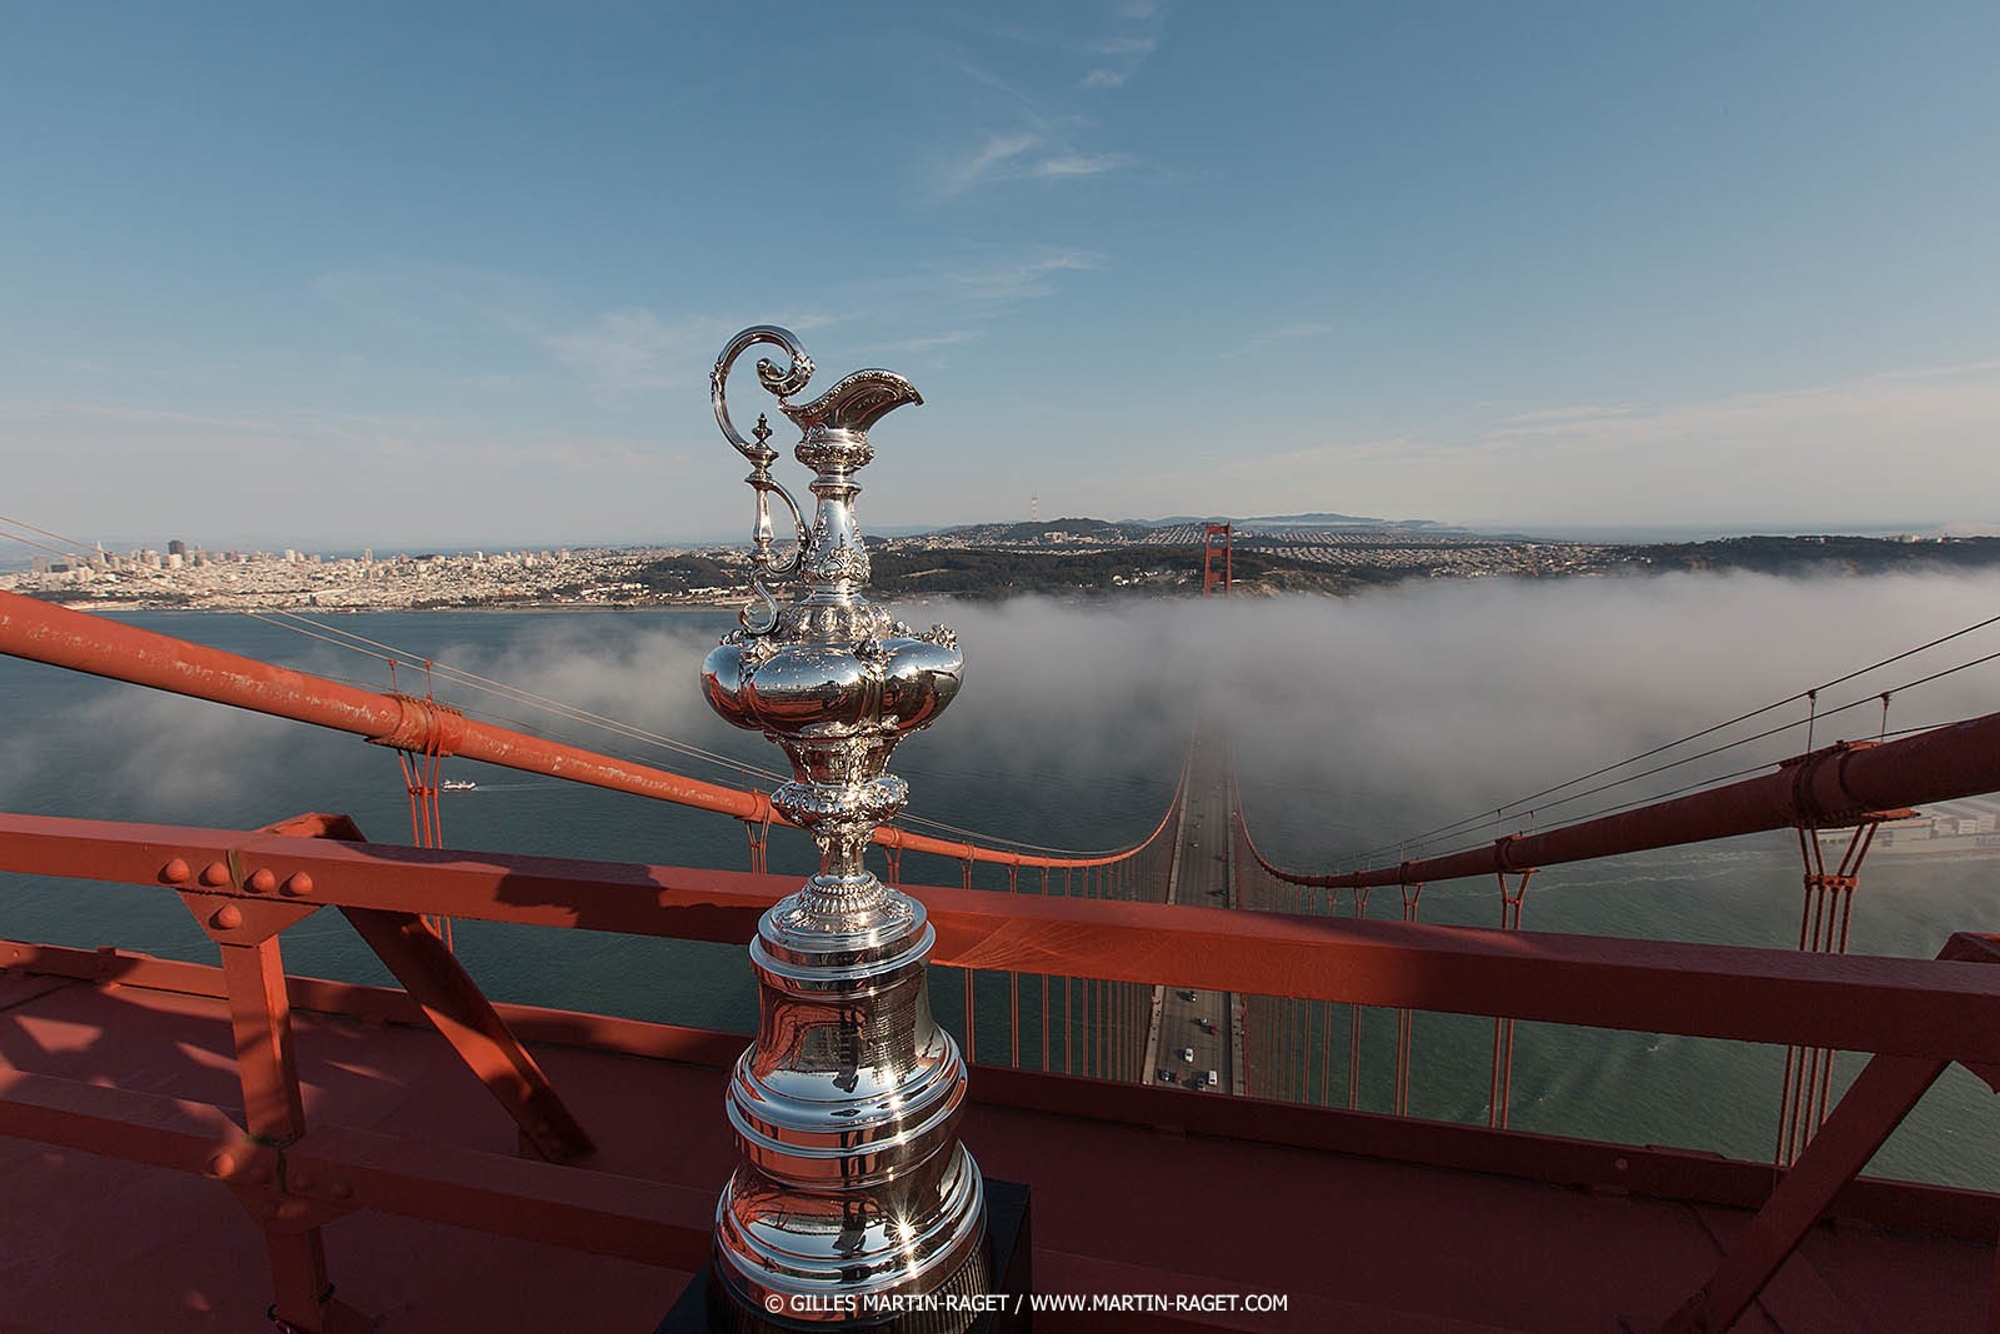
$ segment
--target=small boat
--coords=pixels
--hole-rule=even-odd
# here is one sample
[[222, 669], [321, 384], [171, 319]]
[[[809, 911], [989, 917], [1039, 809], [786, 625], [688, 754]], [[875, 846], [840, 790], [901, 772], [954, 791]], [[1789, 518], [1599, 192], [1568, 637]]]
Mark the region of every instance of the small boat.
[[439, 787], [440, 792], [465, 791], [475, 790], [477, 786], [476, 781], [467, 779], [445, 779], [440, 782]]

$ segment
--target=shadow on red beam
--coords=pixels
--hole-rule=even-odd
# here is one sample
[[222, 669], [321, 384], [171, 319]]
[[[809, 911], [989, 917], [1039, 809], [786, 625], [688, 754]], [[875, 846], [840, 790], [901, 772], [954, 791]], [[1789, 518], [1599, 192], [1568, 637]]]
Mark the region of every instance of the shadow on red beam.
[[[1106, 979], [1618, 1029], [2000, 1063], [2000, 970], [1975, 964], [1420, 925], [908, 886], [927, 907], [938, 937], [934, 962], [971, 968]], [[207, 892], [247, 897], [253, 879], [310, 902], [736, 944], [750, 940], [759, 913], [797, 885], [789, 876], [483, 854], [237, 832], [0, 815], [0, 871], [179, 886], [175, 875], [203, 881]]]
[[281, 1189], [273, 1150], [252, 1142], [221, 1110], [207, 1104], [65, 1080], [14, 1073], [0, 1075], [0, 1134], [126, 1161], [171, 1168], [241, 1188], [266, 1191], [340, 1211], [370, 1209], [691, 1272], [708, 1259], [714, 1192], [341, 1127], [314, 1128], [285, 1149]]
[[[493, 1008], [523, 1041], [587, 1048], [724, 1069], [737, 1058], [750, 1038], [741, 1035], [589, 1013], [499, 1002]], [[30, 973], [222, 1000], [227, 994], [220, 967], [109, 949], [85, 950], [0, 939], [0, 966]], [[417, 1027], [430, 1026], [420, 1006], [403, 990], [289, 975], [286, 988], [294, 1010]]]

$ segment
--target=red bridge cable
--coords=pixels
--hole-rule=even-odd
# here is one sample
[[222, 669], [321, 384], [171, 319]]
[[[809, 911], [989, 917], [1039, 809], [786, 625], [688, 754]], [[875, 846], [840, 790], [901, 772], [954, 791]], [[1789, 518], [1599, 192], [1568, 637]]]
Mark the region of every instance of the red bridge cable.
[[1837, 743], [1780, 763], [1774, 772], [1539, 833], [1498, 838], [1488, 845], [1448, 855], [1403, 862], [1394, 867], [1332, 875], [1303, 875], [1278, 869], [1257, 851], [1244, 822], [1244, 841], [1262, 869], [1280, 880], [1309, 887], [1334, 888], [1416, 883], [1511, 871], [1804, 825], [1829, 829], [1863, 822], [1874, 813], [2000, 790], [2000, 712], [1937, 727], [1893, 742]]
[[[1521, 806], [1699, 739], [1798, 701], [1967, 635], [2000, 623], [2000, 615], [1996, 615], [1789, 696], [1632, 756], [1507, 803], [1498, 808], [1503, 811]], [[1404, 844], [1425, 842], [1432, 838], [1486, 820], [1487, 812], [1482, 810], [1479, 814], [1461, 819], [1400, 841]], [[1373, 857], [1388, 850], [1388, 844], [1361, 855]]]
[[[1758, 764], [1724, 774], [1706, 777], [1674, 789], [1604, 806], [1581, 815], [1569, 817], [1562, 827], [1609, 814], [1636, 809], [1673, 797], [1700, 790], [1759, 772], [1766, 765]], [[1899, 693], [1973, 667], [2000, 659], [2000, 650], [1895, 687], [1889, 694]], [[1676, 766], [1669, 764], [1550, 804], [1557, 805], [1588, 795], [1613, 790], [1625, 783], [1666, 771]], [[1876, 702], [1879, 696], [1868, 696], [1853, 700], [1818, 715], [1825, 718]], [[1878, 731], [1878, 741], [1893, 735], [1898, 737], [1917, 734], [1930, 728], [1915, 726], [1889, 733], [1885, 727]], [[1795, 723], [1744, 739], [1750, 741], [1770, 736], [1799, 725]], [[1484, 846], [1485, 840], [1457, 845], [1446, 853], [1475, 846]], [[1731, 747], [1721, 747], [1689, 760], [1723, 752]], [[1532, 819], [1535, 811], [1526, 812]]]
[[[784, 775], [659, 734], [483, 675], [439, 663], [426, 663], [436, 674], [489, 694], [537, 707], [565, 718], [586, 723], [745, 775], [752, 774], [773, 781], [781, 781]], [[244, 613], [255, 619], [392, 663], [416, 656], [399, 648], [289, 612], [280, 612], [281, 619], [256, 613]], [[1014, 849], [1063, 856], [1094, 856], [1114, 854], [1122, 850], [1085, 851], [1055, 847], [990, 835], [924, 817], [906, 816], [902, 823]], [[511, 716], [481, 711], [480, 716], [529, 732], [540, 731], [531, 722]]]
[[[1610, 791], [1639, 779], [1666, 772], [1685, 763], [1723, 753], [1735, 747], [1773, 736], [1800, 726], [1795, 721], [1713, 749], [1563, 798], [1526, 812], [1532, 818], [1538, 809], [1543, 811], [1590, 795]], [[1604, 807], [1584, 815], [1571, 817], [1562, 827], [1617, 811], [1634, 809], [1674, 796], [1698, 790], [1758, 771], [1763, 765], [1754, 765], [1731, 773], [1706, 777], [1676, 789]], [[2000, 660], [2000, 650], [1900, 684], [1883, 694], [1900, 693], [1974, 667]], [[1882, 697], [1878, 694], [1860, 697], [1815, 715], [1822, 719], [1875, 703]], [[1460, 826], [1500, 818], [1503, 812], [1519, 803], [1510, 804], [1458, 822]], [[1884, 729], [1878, 732], [1878, 739], [1890, 735], [1908, 735], [1927, 729], [1913, 726], [1890, 734]], [[1399, 849], [1415, 842], [1420, 845], [1424, 839], [1410, 839], [1398, 844]], [[1483, 841], [1471, 844], [1457, 844], [1455, 848], [1484, 845]], [[1370, 855], [1363, 854], [1354, 861], [1367, 861]]]
[[[437, 676], [502, 699], [527, 704], [572, 721], [582, 722], [728, 769], [753, 772], [764, 778], [781, 779], [779, 774], [577, 706], [564, 701], [443, 663], [431, 662], [430, 667]], [[244, 615], [313, 639], [388, 662], [411, 661], [419, 654], [311, 620], [296, 613], [283, 611], [270, 615], [248, 611]], [[527, 727], [522, 720], [489, 715], [511, 724]]]
[[[448, 706], [406, 695], [367, 690], [0, 591], [0, 653], [347, 732], [396, 749], [427, 749], [511, 768], [758, 821], [770, 816], [769, 798], [471, 719]], [[991, 849], [885, 828], [876, 831], [875, 843], [959, 859], [1027, 866], [1094, 866], [1112, 863], [1136, 852], [1144, 843], [1106, 855], [1062, 858]]]

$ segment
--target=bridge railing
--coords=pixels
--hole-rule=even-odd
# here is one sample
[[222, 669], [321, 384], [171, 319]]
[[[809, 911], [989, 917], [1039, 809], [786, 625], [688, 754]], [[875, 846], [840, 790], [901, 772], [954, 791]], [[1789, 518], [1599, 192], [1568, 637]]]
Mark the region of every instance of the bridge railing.
[[[128, 884], [178, 896], [223, 954], [221, 970], [92, 955], [104, 980], [179, 971], [205, 974], [230, 1005], [244, 1095], [242, 1113], [10, 1074], [0, 1088], [0, 1132], [193, 1171], [235, 1189], [274, 1237], [296, 1239], [329, 1218], [368, 1208], [570, 1243], [680, 1268], [706, 1246], [707, 1202], [653, 1184], [547, 1174], [590, 1142], [508, 1023], [423, 922], [426, 915], [739, 944], [751, 936], [758, 915], [794, 887], [788, 877], [674, 867], [584, 862], [372, 844], [341, 817], [307, 816], [264, 831], [233, 831], [0, 815], [0, 872]], [[1991, 1196], [1855, 1192], [1848, 1183], [1921, 1090], [1954, 1060], [1988, 1079], [2000, 1070], [2000, 973], [1986, 937], [1957, 936], [1943, 960], [1890, 959], [1380, 922], [1133, 901], [911, 886], [937, 930], [936, 962], [981, 973], [1086, 980], [1105, 998], [1166, 984], [1273, 997], [1281, 1002], [1407, 1009], [1755, 1042], [1806, 1044], [1879, 1055], [1792, 1174], [1809, 1185], [1771, 1201], [1781, 1230], [1801, 1231], [1835, 1195], [1892, 1222], [1963, 1216], [1968, 1231], [2000, 1224]], [[336, 985], [286, 978], [279, 943], [284, 930], [330, 910], [348, 919], [514, 1119], [539, 1169], [305, 1121], [289, 1040], [290, 1006]], [[1124, 1121], [1373, 1152], [1426, 1144], [1439, 1160], [1620, 1189], [1689, 1189], [1755, 1205], [1758, 1180], [1659, 1153], [1459, 1127], [1390, 1131], [1381, 1117], [1042, 1073], [1028, 1071], [978, 1070], [987, 1097]], [[323, 1253], [273, 1242], [281, 1314], [338, 1329], [311, 1301], [326, 1284]], [[742, 1038], [668, 1029], [651, 1053], [723, 1061]], [[0, 962], [17, 969], [76, 969], [75, 953], [1, 942]], [[567, 1016], [585, 1035], [620, 1037], [617, 1022]], [[1096, 1074], [1124, 1074], [1106, 1042]], [[1731, 1302], [1747, 1280], [1737, 1272], [1719, 1292]], [[288, 1155], [291, 1173], [270, 1174], [276, 1151]]]

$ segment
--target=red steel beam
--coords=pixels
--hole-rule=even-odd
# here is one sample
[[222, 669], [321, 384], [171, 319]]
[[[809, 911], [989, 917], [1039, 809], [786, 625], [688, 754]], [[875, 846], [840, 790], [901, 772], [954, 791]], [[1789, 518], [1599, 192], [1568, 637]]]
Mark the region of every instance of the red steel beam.
[[[748, 821], [786, 823], [770, 806], [768, 795], [711, 783], [473, 719], [432, 700], [356, 687], [0, 590], [0, 653], [354, 734], [384, 746], [469, 759], [724, 814]], [[1051, 857], [984, 848], [884, 827], [875, 831], [876, 844], [950, 858], [1040, 868], [1082, 867], [1109, 864], [1129, 855], [1133, 849], [1084, 858]]]
[[272, 1171], [276, 1151], [252, 1141], [216, 1106], [0, 1069], [0, 1134], [180, 1171], [254, 1190], [280, 1190], [285, 1198], [335, 1210], [370, 1209], [677, 1269], [695, 1270], [708, 1258], [714, 1210], [714, 1192], [344, 1127], [311, 1129], [283, 1151], [283, 1180]]
[[[1947, 1067], [1947, 1061], [1878, 1055], [1861, 1071], [1803, 1153], [1726, 1252], [1714, 1275], [1660, 1326], [1661, 1334], [1692, 1334], [1730, 1329], [1767, 1285], [1843, 1188], [1853, 1181]], [[1988, 966], [1999, 960], [1991, 938], [1954, 935], [1939, 956], [1940, 960], [1960, 960]]]
[[[1611, 1193], [1671, 1198], [1755, 1210], [1771, 1195], [1772, 1167], [1697, 1151], [1635, 1146], [1293, 1104], [1189, 1097], [1180, 1090], [979, 1065], [969, 1088], [974, 1102], [1152, 1129], [1346, 1153], [1547, 1182]], [[745, 1036], [500, 1002], [496, 1008], [518, 1035], [536, 1041], [725, 1068], [741, 1054]], [[1843, 1187], [1830, 1207], [1838, 1215], [1886, 1227], [1988, 1242], [2000, 1226], [2000, 1194], [1860, 1177]], [[0, 941], [0, 966], [52, 979], [73, 979], [222, 1000], [225, 991], [217, 967], [110, 951]], [[216, 1147], [261, 1153], [224, 1114], [205, 1104], [177, 1104], [170, 1117], [189, 1137], [149, 1151], [130, 1139], [115, 1156], [198, 1172]], [[421, 1026], [424, 1015], [403, 991], [293, 976], [288, 978], [294, 1009]], [[0, 1098], [0, 1133], [102, 1150], [101, 1128], [87, 1123], [60, 1140], [48, 1098], [10, 1102], [20, 1091], [9, 1087]], [[88, 1101], [95, 1088], [46, 1079]]]
[[[1588, 1026], [2000, 1063], [2000, 969], [1964, 962], [1886, 958], [1258, 913], [1184, 906], [913, 887], [937, 932], [936, 962], [950, 965], [1515, 1018]], [[246, 885], [266, 868], [280, 887], [303, 885], [313, 901], [356, 907], [741, 944], [752, 937], [757, 916], [796, 885], [783, 876], [357, 844], [239, 832], [0, 815], [0, 870], [137, 884], [212, 864], [244, 868]], [[246, 888], [216, 890], [254, 899]]]
[[1806, 1150], [1739, 1237], [1734, 1240], [1712, 1279], [1659, 1327], [1660, 1334], [1711, 1334], [1731, 1328], [1788, 1258], [1844, 1185], [1852, 1181], [1950, 1063], [1909, 1057], [1877, 1056], [1865, 1067]]
[[1385, 868], [1341, 874], [1310, 875], [1284, 871], [1251, 850], [1266, 871], [1290, 883], [1319, 888], [1349, 888], [1417, 884], [1510, 872], [1785, 828], [1851, 826], [1872, 813], [2000, 791], [2000, 712], [1951, 724], [1891, 743], [1844, 742], [1783, 762], [1775, 773], [1536, 834], [1514, 834], [1482, 847]]
[[[661, 1060], [726, 1067], [741, 1054], [747, 1036], [598, 1014], [495, 1001], [492, 1009], [519, 1039], [536, 1043], [587, 1048]], [[219, 967], [106, 948], [92, 950], [0, 939], [0, 966], [47, 978], [51, 989], [79, 981], [223, 1000], [227, 996]], [[343, 1015], [371, 1022], [424, 1026], [430, 1021], [421, 1006], [403, 989], [288, 975], [286, 980], [294, 1012]]]
[[523, 1137], [545, 1161], [563, 1163], [590, 1153], [594, 1147], [591, 1138], [554, 1089], [550, 1081], [453, 954], [417, 914], [344, 907], [340, 910], [475, 1076], [519, 1125]]

